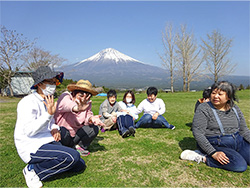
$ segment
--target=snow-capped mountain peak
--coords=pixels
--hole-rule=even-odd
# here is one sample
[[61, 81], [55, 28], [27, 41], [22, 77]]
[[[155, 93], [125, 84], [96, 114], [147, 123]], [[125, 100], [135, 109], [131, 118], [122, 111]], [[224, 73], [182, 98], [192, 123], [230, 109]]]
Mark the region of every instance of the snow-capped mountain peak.
[[90, 61], [94, 62], [109, 61], [115, 62], [116, 64], [120, 63], [124, 63], [132, 61], [141, 62], [122, 53], [112, 48], [107, 48], [92, 56], [78, 63], [76, 66], [85, 62]]

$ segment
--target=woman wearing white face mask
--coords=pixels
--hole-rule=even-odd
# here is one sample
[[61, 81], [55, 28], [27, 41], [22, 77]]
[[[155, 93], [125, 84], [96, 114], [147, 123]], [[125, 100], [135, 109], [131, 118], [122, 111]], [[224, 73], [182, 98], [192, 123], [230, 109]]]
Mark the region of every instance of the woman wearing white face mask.
[[118, 115], [117, 122], [119, 131], [123, 138], [127, 137], [131, 135], [134, 136], [135, 132], [134, 124], [134, 120], [138, 119], [138, 115], [136, 113], [135, 115], [136, 107], [134, 104], [135, 102], [135, 97], [133, 91], [129, 90], [124, 94], [123, 101], [122, 101], [119, 102], [120, 107], [123, 109], [123, 113], [119, 114]]
[[[41, 91], [42, 91], [45, 96], [52, 95], [55, 93], [56, 87], [56, 80], [58, 79], [54, 78], [50, 80], [44, 80], [40, 86]], [[44, 85], [45, 85], [45, 88], [41, 86]]]
[[84, 160], [80, 158], [80, 154], [74, 149], [64, 146], [59, 142], [61, 138], [58, 125], [54, 121], [54, 116], [56, 108], [56, 102], [54, 102], [53, 94], [56, 86], [62, 82], [63, 76], [63, 72], [54, 72], [47, 66], [41, 66], [35, 71], [31, 73], [34, 83], [32, 87], [35, 91], [21, 99], [17, 107], [17, 118], [14, 135], [15, 145], [21, 159], [28, 165], [22, 170], [28, 187], [42, 187], [42, 182], [55, 175], [66, 171], [77, 172], [84, 170], [86, 168]]

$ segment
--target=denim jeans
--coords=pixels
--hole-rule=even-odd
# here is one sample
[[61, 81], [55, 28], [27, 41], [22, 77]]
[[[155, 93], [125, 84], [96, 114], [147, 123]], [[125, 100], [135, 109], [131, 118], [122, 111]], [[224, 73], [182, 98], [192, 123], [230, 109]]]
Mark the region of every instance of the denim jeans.
[[170, 125], [165, 118], [161, 115], [160, 114], [156, 120], [154, 120], [152, 119], [152, 115], [148, 114], [144, 114], [136, 124], [135, 127], [137, 128], [141, 127], [150, 128], [161, 128], [163, 124], [166, 128], [170, 128]]
[[81, 158], [79, 153], [75, 150], [69, 147], [64, 146], [59, 142], [53, 142], [43, 145], [38, 149], [36, 153], [30, 153], [31, 159], [28, 164], [32, 164], [36, 173], [40, 179], [41, 181], [47, 179], [56, 174], [63, 173], [61, 172], [69, 171], [78, 172], [83, 170], [86, 168], [84, 160]]
[[211, 167], [220, 168], [231, 171], [239, 172], [243, 172], [247, 169], [247, 165], [250, 165], [250, 145], [243, 137], [238, 134], [240, 133], [234, 133], [236, 134], [221, 136], [209, 137], [207, 138], [212, 145], [216, 150], [216, 151], [220, 151], [224, 152], [229, 159], [230, 163], [223, 165], [221, 164], [210, 156], [206, 156], [207, 161], [206, 162], [207, 165]]

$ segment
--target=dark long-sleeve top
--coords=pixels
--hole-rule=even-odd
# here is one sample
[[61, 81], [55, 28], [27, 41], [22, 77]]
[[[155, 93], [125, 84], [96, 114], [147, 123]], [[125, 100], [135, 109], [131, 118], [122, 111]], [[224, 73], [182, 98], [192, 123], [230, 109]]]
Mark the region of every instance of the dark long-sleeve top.
[[[210, 144], [207, 138], [208, 137], [221, 135], [221, 132], [219, 126], [212, 110], [208, 103], [203, 103], [198, 106], [198, 107], [194, 116], [193, 121], [192, 128], [193, 134], [199, 146], [209, 155], [210, 155], [216, 151], [214, 147]], [[243, 138], [250, 143], [250, 131], [246, 124], [243, 114], [237, 105], [234, 105], [234, 106], [238, 113], [240, 121], [240, 124], [238, 122], [237, 116], [236, 115], [232, 109], [231, 109], [227, 111], [221, 111], [216, 109], [216, 111], [219, 117], [225, 131], [225, 134], [232, 134], [238, 131]], [[240, 126], [240, 130], [239, 128], [239, 124]]]

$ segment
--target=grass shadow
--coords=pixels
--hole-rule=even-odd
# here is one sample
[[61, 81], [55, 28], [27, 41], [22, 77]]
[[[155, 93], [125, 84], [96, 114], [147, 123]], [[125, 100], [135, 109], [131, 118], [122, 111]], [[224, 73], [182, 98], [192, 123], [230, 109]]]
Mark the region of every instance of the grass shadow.
[[192, 137], [184, 137], [183, 140], [182, 139], [179, 143], [179, 147], [183, 150], [189, 149], [191, 150], [195, 150], [197, 146], [196, 144], [196, 140]]
[[57, 174], [45, 180], [42, 181], [46, 182], [49, 182], [60, 179], [64, 179], [74, 176], [78, 175], [85, 172], [85, 171], [87, 167], [86, 165], [85, 169], [82, 170], [78, 172], [69, 171], [71, 170], [58, 174]]
[[190, 127], [190, 131], [192, 131], [192, 122], [184, 124], [189, 127]]
[[98, 136], [92, 141], [92, 142], [90, 146], [89, 147], [89, 151], [92, 152], [102, 151], [106, 151], [106, 148], [98, 143], [100, 141], [104, 139], [104, 137]]
[[184, 124], [189, 127], [192, 127], [192, 122], [188, 123]]
[[139, 127], [137, 128], [151, 128], [156, 129], [167, 128], [165, 126], [156, 124], [157, 125], [153, 124], [144, 124]]

